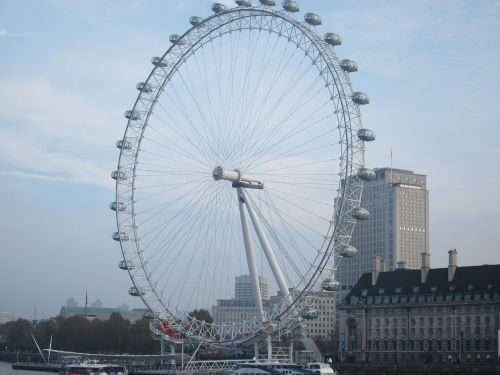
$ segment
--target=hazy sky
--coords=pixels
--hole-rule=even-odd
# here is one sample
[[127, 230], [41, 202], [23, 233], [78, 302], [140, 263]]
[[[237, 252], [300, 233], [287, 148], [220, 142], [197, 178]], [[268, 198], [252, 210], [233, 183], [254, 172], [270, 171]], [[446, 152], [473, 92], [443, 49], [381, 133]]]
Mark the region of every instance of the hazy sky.
[[[123, 303], [139, 307], [142, 303], [126, 293], [130, 283], [127, 273], [116, 267], [121, 255], [118, 245], [110, 237], [116, 226], [113, 213], [107, 208], [114, 194], [110, 172], [116, 167], [118, 152], [113, 143], [122, 136], [126, 123], [122, 113], [131, 107], [137, 94], [134, 84], [146, 78], [151, 69], [150, 58], [162, 54], [169, 46], [168, 35], [185, 31], [191, 15], [205, 16], [211, 14], [210, 1], [194, 0], [136, 1], [46, 1], [0, 0], [0, 308], [18, 316], [31, 317], [36, 305], [39, 317], [55, 316], [68, 297], [73, 297], [82, 303], [87, 290], [90, 302], [100, 299], [106, 307]], [[427, 175], [430, 194], [430, 246], [432, 267], [446, 267], [448, 249], [458, 248], [460, 265], [499, 263], [500, 204], [498, 197], [500, 174], [500, 1], [469, 1], [403, 0], [341, 1], [301, 1], [302, 10], [320, 13], [324, 21], [318, 32], [332, 31], [343, 36], [343, 45], [336, 49], [339, 57], [354, 59], [361, 69], [352, 76], [354, 89], [370, 94], [371, 104], [362, 108], [364, 126], [377, 131], [377, 141], [369, 145], [366, 160], [369, 167], [389, 167], [391, 146], [394, 167], [413, 170]]]

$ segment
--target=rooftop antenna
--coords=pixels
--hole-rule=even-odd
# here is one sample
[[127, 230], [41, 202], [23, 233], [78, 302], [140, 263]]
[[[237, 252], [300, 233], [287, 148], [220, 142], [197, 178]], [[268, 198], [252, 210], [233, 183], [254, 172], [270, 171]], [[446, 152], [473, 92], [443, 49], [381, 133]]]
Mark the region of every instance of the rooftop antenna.
[[87, 313], [88, 297], [88, 293], [86, 290], [85, 295], [85, 307], [84, 314], [86, 320], [87, 318]]
[[393, 163], [392, 146], [390, 149], [390, 181], [392, 187], [393, 181]]

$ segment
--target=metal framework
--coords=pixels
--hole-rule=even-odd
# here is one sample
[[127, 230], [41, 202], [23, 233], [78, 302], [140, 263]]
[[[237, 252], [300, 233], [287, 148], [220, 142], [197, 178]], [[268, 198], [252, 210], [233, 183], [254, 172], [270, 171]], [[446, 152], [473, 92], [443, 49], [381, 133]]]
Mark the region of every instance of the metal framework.
[[[119, 141], [120, 155], [117, 170], [113, 177], [116, 181], [116, 197], [112, 207], [116, 212], [118, 232], [113, 237], [120, 242], [124, 262], [119, 267], [127, 269], [134, 286], [130, 292], [135, 295], [139, 295], [154, 315], [167, 327], [185, 338], [220, 343], [250, 343], [259, 338], [267, 336], [289, 325], [291, 331], [301, 316], [298, 307], [322, 289], [321, 285], [326, 280], [332, 280], [342, 258], [340, 251], [349, 244], [356, 219], [351, 216], [352, 211], [360, 206], [363, 183], [357, 172], [364, 167], [364, 141], [358, 137], [358, 131], [362, 129], [359, 103], [352, 101], [353, 93], [349, 74], [341, 65], [332, 46], [317, 34], [311, 25], [298, 20], [291, 13], [275, 10], [267, 6], [251, 7], [240, 7], [227, 9], [201, 20], [183, 34], [174, 38], [174, 42], [164, 55], [153, 61], [155, 66], [145, 82], [137, 85], [140, 92], [132, 109], [126, 113], [128, 121], [123, 139]], [[233, 33], [253, 30], [277, 35], [303, 52], [324, 82], [324, 88], [329, 94], [338, 132], [338, 143], [341, 151], [338, 156], [338, 193], [335, 199], [335, 209], [331, 214], [329, 227], [310, 269], [304, 270], [300, 288], [291, 294], [286, 280], [266, 233], [269, 229], [270, 222], [262, 222], [259, 210], [249, 190], [255, 188], [265, 190], [266, 181], [246, 179], [237, 171], [220, 168], [213, 171], [213, 178], [225, 180], [217, 183], [232, 183], [238, 204], [242, 235], [248, 267], [256, 295], [256, 307], [258, 314], [255, 319], [243, 321], [238, 325], [215, 325], [200, 321], [188, 315], [165, 295], [154, 276], [154, 271], [144, 253], [144, 245], [135, 207], [137, 182], [141, 177], [138, 171], [143, 139], [162, 95], [169, 90], [169, 84], [187, 62], [211, 43]], [[259, 289], [255, 250], [245, 209], [280, 290], [287, 302], [268, 317], [263, 308]], [[206, 144], [204, 134], [200, 133], [194, 143], [201, 148], [200, 153], [210, 146]], [[255, 147], [255, 153], [262, 152], [268, 144], [264, 143]], [[173, 129], [180, 138], [186, 134], [182, 128]], [[221, 172], [227, 176], [215, 178]]]

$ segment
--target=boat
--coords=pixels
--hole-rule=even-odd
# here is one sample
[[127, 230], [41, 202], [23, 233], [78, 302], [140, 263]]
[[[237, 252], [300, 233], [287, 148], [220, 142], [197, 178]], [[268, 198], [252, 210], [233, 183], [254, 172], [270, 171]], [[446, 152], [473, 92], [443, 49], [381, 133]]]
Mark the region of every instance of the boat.
[[70, 364], [64, 365], [62, 371], [61, 369], [60, 375], [99, 375], [103, 374], [110, 375], [123, 375], [127, 374], [125, 367], [120, 365], [99, 363], [95, 362], [83, 362], [78, 364]]
[[313, 371], [304, 368], [298, 365], [291, 363], [269, 362], [263, 362], [254, 361], [250, 362], [246, 362], [238, 363], [234, 371], [234, 375], [316, 375]]
[[307, 368], [307, 369], [311, 370], [314, 374], [319, 375], [337, 375], [337, 372], [333, 369], [329, 363], [326, 363], [315, 362], [311, 363], [308, 363]]

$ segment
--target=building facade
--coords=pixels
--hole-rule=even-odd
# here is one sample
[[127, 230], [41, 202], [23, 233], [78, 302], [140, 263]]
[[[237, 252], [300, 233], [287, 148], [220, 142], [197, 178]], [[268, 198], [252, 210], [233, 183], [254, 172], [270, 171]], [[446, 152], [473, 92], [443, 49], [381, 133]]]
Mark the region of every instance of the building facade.
[[500, 314], [500, 265], [490, 265], [463, 267], [457, 267], [457, 250], [450, 250], [449, 255], [450, 260], [448, 268], [430, 269], [428, 253], [422, 254], [422, 265], [420, 270], [411, 270], [402, 268], [387, 272], [381, 272], [380, 259], [376, 258], [373, 271], [362, 276], [338, 309], [339, 323], [340, 357], [345, 361], [380, 363], [431, 363], [464, 362], [490, 363], [497, 357]]
[[[216, 306], [212, 306], [212, 315], [216, 324], [229, 324], [238, 323], [244, 321], [252, 321], [257, 319], [257, 310], [255, 304], [255, 299], [250, 277], [246, 275], [235, 277], [235, 298], [229, 299], [218, 299]], [[318, 316], [314, 319], [303, 319], [301, 326], [301, 331], [305, 337], [320, 338], [327, 340], [333, 336], [335, 309], [335, 298], [333, 293], [329, 292], [322, 292], [309, 299], [307, 297], [300, 309], [308, 307], [316, 309]], [[283, 295], [279, 292], [275, 295], [269, 296], [267, 281], [265, 278], [259, 277], [263, 307], [265, 312], [269, 316], [275, 310], [279, 308], [284, 301]], [[291, 290], [292, 296], [295, 292]]]
[[[246, 321], [251, 321], [256, 320], [258, 315], [252, 281], [249, 275], [235, 276], [235, 298], [227, 299], [218, 299], [215, 306], [212, 307], [212, 316], [216, 324], [231, 324]], [[264, 311], [269, 311], [269, 299], [267, 279], [258, 275], [259, 284]]]
[[128, 310], [119, 308], [89, 307], [73, 307], [63, 306], [60, 311], [59, 315], [65, 318], [76, 316], [80, 316], [85, 317], [89, 320], [99, 319], [102, 320], [108, 320], [112, 313], [119, 313], [123, 318], [128, 320], [134, 322], [143, 318], [146, 316], [148, 309], [136, 309]]
[[383, 263], [383, 270], [392, 270], [396, 268], [398, 262], [404, 262], [406, 268], [418, 269], [420, 265], [420, 253], [428, 252], [429, 236], [429, 217], [428, 191], [426, 185], [426, 176], [406, 170], [387, 168], [374, 169], [376, 176], [374, 180], [365, 182], [361, 206], [369, 211], [369, 219], [357, 221], [350, 244], [358, 250], [357, 257], [343, 259], [341, 267], [337, 273], [341, 288], [337, 301], [338, 303], [347, 294], [362, 275], [371, 270], [373, 256], [379, 256]]
[[[250, 275], [235, 276], [235, 299], [255, 299], [255, 293]], [[258, 279], [260, 290], [262, 300], [269, 300], [268, 286], [268, 282], [266, 278], [258, 275]]]
[[318, 315], [317, 319], [305, 320], [302, 322], [303, 328], [303, 334], [307, 337], [316, 338], [320, 338], [324, 340], [328, 340], [333, 337], [334, 333], [335, 313], [335, 295], [330, 292], [321, 292], [316, 296], [312, 305], [318, 311]]

